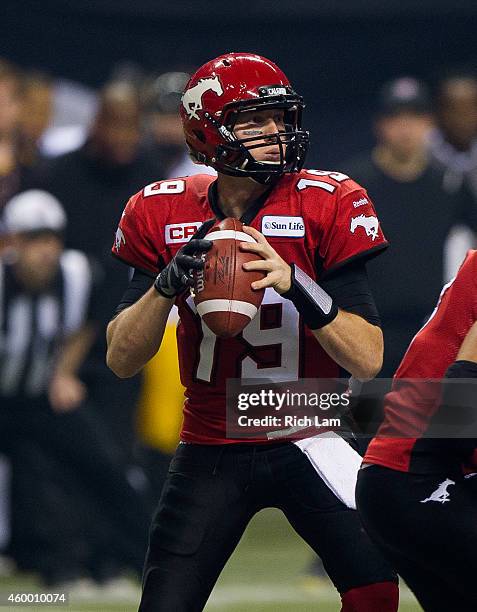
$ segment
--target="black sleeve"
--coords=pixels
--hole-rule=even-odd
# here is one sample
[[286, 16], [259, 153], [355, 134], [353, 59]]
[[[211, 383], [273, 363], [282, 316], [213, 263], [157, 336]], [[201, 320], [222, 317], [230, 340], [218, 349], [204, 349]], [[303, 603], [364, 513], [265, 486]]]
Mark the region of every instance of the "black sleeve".
[[[464, 412], [468, 409], [473, 416], [476, 412], [477, 400], [477, 363], [465, 360], [458, 360], [449, 366], [442, 382], [441, 401], [441, 405], [446, 407], [452, 411], [452, 416], [456, 416], [458, 409]], [[466, 422], [463, 418], [462, 422]]]
[[455, 454], [463, 460], [473, 452], [477, 445], [477, 420], [476, 416], [477, 396], [477, 363], [464, 360], [458, 360], [449, 366], [442, 381], [441, 394], [441, 402], [437, 410], [434, 414], [425, 433], [426, 441], [426, 448], [442, 454], [446, 452]]
[[[369, 285], [365, 263], [357, 261], [342, 267], [321, 282], [320, 286], [332, 296], [338, 306], [344, 310], [361, 316], [374, 325], [380, 325], [380, 320], [377, 310]], [[139, 300], [148, 290], [154, 282], [154, 277], [147, 274], [135, 268], [133, 276], [116, 310], [115, 315]]]
[[319, 285], [331, 296], [338, 307], [344, 310], [360, 316], [370, 323], [374, 325], [380, 326], [380, 317], [369, 284], [365, 261], [358, 260], [350, 263], [338, 269], [319, 282]]
[[155, 277], [143, 271], [136, 269], [134, 269], [133, 275], [126, 290], [123, 295], [120, 302], [115, 311], [115, 316], [123, 310], [138, 301], [149, 289], [154, 284]]

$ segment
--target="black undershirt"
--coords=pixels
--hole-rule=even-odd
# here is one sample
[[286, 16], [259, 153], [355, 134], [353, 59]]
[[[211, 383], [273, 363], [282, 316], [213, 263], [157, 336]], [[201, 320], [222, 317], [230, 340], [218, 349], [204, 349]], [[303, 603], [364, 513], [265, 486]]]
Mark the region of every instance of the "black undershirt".
[[[369, 285], [367, 276], [366, 265], [364, 261], [356, 261], [341, 268], [321, 282], [320, 286], [331, 295], [339, 308], [358, 315], [374, 325], [380, 326], [380, 320]], [[116, 314], [133, 304], [141, 298], [153, 284], [154, 277], [142, 271], [136, 269], [119, 305], [116, 310]]]

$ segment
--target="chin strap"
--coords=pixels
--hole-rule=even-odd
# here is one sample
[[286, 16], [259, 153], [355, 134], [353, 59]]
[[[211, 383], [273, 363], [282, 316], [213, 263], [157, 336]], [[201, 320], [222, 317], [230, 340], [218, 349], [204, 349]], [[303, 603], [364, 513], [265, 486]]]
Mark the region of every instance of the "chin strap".
[[319, 329], [327, 325], [335, 319], [338, 314], [338, 308], [329, 294], [324, 290], [310, 277], [294, 263], [290, 264], [291, 270], [291, 288], [281, 296], [291, 300], [309, 328], [313, 330]]

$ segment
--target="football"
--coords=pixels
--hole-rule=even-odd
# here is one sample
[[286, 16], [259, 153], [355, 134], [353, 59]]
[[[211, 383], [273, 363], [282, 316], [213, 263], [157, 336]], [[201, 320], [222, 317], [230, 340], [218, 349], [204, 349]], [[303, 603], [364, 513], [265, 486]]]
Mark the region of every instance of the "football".
[[197, 311], [212, 332], [223, 339], [237, 336], [255, 316], [263, 300], [264, 290], [253, 291], [250, 284], [265, 277], [265, 273], [257, 271], [247, 271], [242, 268], [244, 263], [259, 258], [256, 254], [245, 252], [240, 249], [240, 242], [255, 242], [254, 238], [243, 232], [243, 225], [238, 219], [226, 218], [214, 226], [204, 238], [213, 242], [212, 248], [204, 255], [205, 269], [195, 272], [192, 293]]

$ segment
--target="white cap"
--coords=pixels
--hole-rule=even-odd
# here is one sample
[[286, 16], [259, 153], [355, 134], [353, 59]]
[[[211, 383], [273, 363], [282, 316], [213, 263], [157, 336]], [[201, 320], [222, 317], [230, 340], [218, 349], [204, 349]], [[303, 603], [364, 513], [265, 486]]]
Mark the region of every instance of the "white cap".
[[4, 232], [9, 233], [28, 232], [46, 230], [61, 232], [66, 227], [66, 214], [60, 202], [51, 194], [45, 191], [33, 189], [18, 194], [8, 201], [3, 210], [2, 228]]

